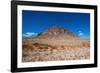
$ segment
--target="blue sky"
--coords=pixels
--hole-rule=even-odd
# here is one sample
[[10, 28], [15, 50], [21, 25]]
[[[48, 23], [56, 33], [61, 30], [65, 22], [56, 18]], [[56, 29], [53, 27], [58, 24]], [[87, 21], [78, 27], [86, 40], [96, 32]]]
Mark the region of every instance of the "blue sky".
[[23, 36], [27, 36], [28, 37], [32, 35], [37, 35], [39, 33], [44, 31], [51, 26], [62, 26], [66, 29], [70, 31], [75, 33], [77, 35], [81, 37], [89, 37], [90, 35], [90, 14], [86, 13], [76, 13], [72, 12], [74, 13], [68, 12], [56, 12], [40, 11], [35, 11], [23, 10], [22, 13], [22, 32]]

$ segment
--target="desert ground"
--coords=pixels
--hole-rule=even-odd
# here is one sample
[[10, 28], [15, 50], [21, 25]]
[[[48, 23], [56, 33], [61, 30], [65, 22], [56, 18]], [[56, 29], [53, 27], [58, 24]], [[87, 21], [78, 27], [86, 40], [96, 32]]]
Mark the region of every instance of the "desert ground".
[[31, 62], [46, 61], [52, 61], [67, 60], [76, 60], [89, 59], [90, 57], [90, 43], [89, 39], [82, 39], [80, 40], [76, 39], [78, 40], [71, 39], [67, 40], [69, 39], [65, 40], [64, 38], [64, 40], [60, 39], [56, 40], [58, 39], [23, 39], [22, 44], [22, 62]]

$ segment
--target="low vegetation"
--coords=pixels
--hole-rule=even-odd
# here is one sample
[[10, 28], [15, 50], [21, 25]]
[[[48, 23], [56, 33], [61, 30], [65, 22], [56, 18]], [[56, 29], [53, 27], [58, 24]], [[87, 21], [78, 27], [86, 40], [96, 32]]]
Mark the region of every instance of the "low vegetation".
[[[32, 40], [26, 41], [24, 41], [22, 47], [23, 48], [22, 51], [22, 61], [24, 62], [28, 62], [43, 61], [50, 61], [65, 60], [74, 60], [89, 59], [90, 57], [90, 45], [89, 40], [72, 41], [68, 42], [67, 40], [67, 44], [65, 41], [65, 43], [63, 42], [62, 44], [56, 41], [54, 41], [58, 43], [54, 44], [50, 44], [53, 42], [47, 41], [50, 43], [42, 43], [45, 42], [40, 40], [40, 38], [38, 42], [38, 40], [36, 41], [37, 40], [33, 41], [34, 40], [30, 41]], [[69, 44], [70, 43], [72, 44]]]

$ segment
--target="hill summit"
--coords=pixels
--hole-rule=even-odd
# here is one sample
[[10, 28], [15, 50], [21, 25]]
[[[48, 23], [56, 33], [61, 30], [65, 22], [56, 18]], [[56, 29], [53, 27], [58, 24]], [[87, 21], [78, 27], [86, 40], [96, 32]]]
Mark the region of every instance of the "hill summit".
[[52, 38], [59, 39], [65, 38], [68, 39], [73, 39], [71, 38], [79, 39], [79, 37], [74, 33], [68, 30], [61, 26], [53, 26], [51, 27], [50, 27], [43, 32], [38, 35], [38, 38], [45, 38], [43, 39], [47, 38], [51, 38], [52, 40]]

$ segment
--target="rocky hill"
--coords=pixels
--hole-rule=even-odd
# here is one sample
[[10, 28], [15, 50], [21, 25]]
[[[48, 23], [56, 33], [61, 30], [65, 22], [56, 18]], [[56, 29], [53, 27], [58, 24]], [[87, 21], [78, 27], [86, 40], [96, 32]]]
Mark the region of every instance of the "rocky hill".
[[71, 32], [63, 27], [59, 26], [54, 26], [50, 27], [43, 32], [39, 34], [38, 38], [43, 38], [41, 39], [45, 38], [46, 40], [46, 38], [53, 39], [53, 38], [56, 39], [79, 39], [79, 37], [75, 34], [72, 32]]
[[77, 35], [64, 28], [59, 26], [53, 26], [51, 27], [50, 27], [39, 34], [38, 35], [36, 38], [27, 39], [23, 39], [22, 44], [22, 62], [31, 62], [46, 61], [54, 61], [69, 60], [75, 60], [90, 59], [90, 40], [88, 39], [84, 40], [86, 39], [80, 39], [80, 37], [76, 36]]

